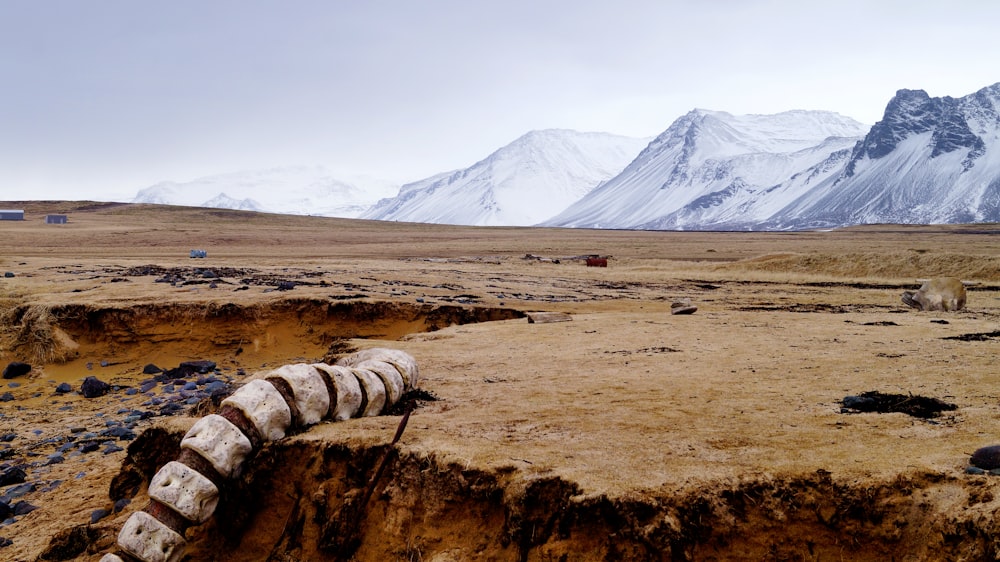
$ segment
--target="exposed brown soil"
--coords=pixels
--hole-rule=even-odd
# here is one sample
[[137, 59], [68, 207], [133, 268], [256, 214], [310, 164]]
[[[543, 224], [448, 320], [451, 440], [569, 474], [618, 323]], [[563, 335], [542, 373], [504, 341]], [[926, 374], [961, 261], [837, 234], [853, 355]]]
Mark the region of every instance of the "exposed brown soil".
[[[0, 433], [17, 435], [0, 446], [0, 466], [23, 466], [35, 489], [18, 498], [38, 508], [1, 527], [0, 560], [95, 560], [113, 548], [116, 532], [131, 512], [146, 505], [145, 484], [159, 466], [175, 457], [181, 435], [217, 403], [207, 398], [171, 416], [143, 402], [170, 396], [163, 382], [141, 393], [147, 362], [169, 369], [183, 361], [212, 360], [218, 380], [237, 385], [248, 375], [292, 362], [329, 360], [358, 348], [384, 346], [402, 348], [418, 359], [422, 394], [369, 502], [361, 501], [400, 421], [402, 413], [321, 425], [265, 446], [225, 494], [214, 519], [188, 531], [189, 560], [422, 560], [997, 560], [1000, 476], [964, 473], [973, 450], [1000, 442], [1000, 374], [995, 367], [1000, 319], [1000, 239], [995, 225], [932, 227], [875, 226], [820, 233], [674, 233], [447, 227], [110, 204], [6, 202], [3, 206], [28, 209], [29, 221], [0, 224], [0, 270], [15, 274], [0, 280], [0, 360], [32, 363], [31, 374], [1, 383], [14, 399], [0, 404]], [[898, 296], [934, 274], [973, 280], [967, 309], [956, 313], [915, 313]], [[930, 418], [884, 408], [870, 413], [847, 408], [844, 399], [872, 392], [888, 405], [949, 404]], [[73, 454], [88, 438], [106, 447], [107, 436], [91, 437], [130, 417], [135, 436], [115, 440], [124, 451]], [[113, 384], [103, 398], [84, 399], [77, 390], [87, 375]], [[529, 323], [524, 315], [534, 311], [568, 312], [570, 322]], [[124, 499], [122, 509], [91, 524], [92, 512]], [[40, 215], [65, 211], [70, 225], [43, 225]], [[670, 315], [677, 300], [698, 306], [693, 315]], [[607, 256], [608, 267], [586, 267], [589, 255]], [[193, 247], [209, 251], [205, 260], [187, 257]], [[61, 463], [45, 461], [67, 443]], [[73, 385], [70, 394], [54, 392], [60, 381]]]

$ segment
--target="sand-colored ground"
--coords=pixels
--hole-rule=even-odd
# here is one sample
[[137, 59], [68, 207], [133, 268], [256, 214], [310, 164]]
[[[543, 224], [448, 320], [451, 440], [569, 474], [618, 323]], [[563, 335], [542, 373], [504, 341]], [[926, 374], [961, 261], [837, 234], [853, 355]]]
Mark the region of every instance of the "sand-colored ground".
[[[69, 430], [98, 431], [122, 409], [141, 409], [146, 394], [124, 394], [143, 380], [142, 366], [209, 358], [231, 380], [288, 363], [328, 359], [350, 349], [378, 346], [403, 348], [420, 363], [421, 388], [438, 400], [422, 400], [408, 422], [395, 459], [359, 521], [354, 560], [992, 560], [1000, 555], [1000, 477], [964, 474], [972, 451], [1000, 440], [1000, 226], [870, 226], [826, 232], [777, 233], [643, 232], [449, 227], [129, 205], [1, 202], [0, 207], [27, 209], [26, 222], [0, 222], [0, 271], [15, 274], [0, 279], [0, 363], [31, 362], [32, 374], [2, 384], [16, 399], [0, 403], [0, 434], [16, 433], [0, 466], [21, 464], [39, 487], [22, 498], [39, 508], [0, 528], [2, 560], [68, 559], [96, 560], [111, 548], [122, 521], [146, 502], [141, 485], [126, 508], [89, 526], [92, 510], [111, 507], [112, 479], [127, 465], [167, 461], [197, 413], [139, 420], [132, 452], [88, 453], [44, 465]], [[270, 445], [256, 457], [213, 521], [189, 531], [191, 560], [333, 560], [354, 519], [344, 514], [365, 487], [401, 418], [391, 415], [320, 425]], [[973, 281], [966, 309], [957, 313], [917, 312], [903, 306], [899, 293], [939, 274]], [[936, 398], [958, 406], [934, 418], [842, 411], [843, 397], [871, 391]], [[103, 399], [53, 393], [58, 382], [78, 385], [88, 375], [118, 385]], [[572, 321], [530, 324], [524, 314], [536, 311], [566, 312]], [[670, 315], [671, 304], [682, 300], [699, 307], [694, 315]], [[608, 268], [586, 267], [579, 257], [593, 254], [608, 257]], [[44, 225], [44, 213], [68, 213], [67, 225]], [[206, 249], [206, 259], [188, 258], [190, 249]]]

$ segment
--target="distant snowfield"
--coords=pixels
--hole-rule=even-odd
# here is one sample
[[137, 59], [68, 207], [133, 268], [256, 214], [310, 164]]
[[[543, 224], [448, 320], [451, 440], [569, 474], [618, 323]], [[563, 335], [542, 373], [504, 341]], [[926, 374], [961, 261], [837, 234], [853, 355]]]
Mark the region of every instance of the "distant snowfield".
[[322, 166], [291, 166], [261, 170], [237, 172], [205, 177], [185, 182], [165, 181], [139, 191], [132, 202], [237, 209], [286, 214], [292, 214], [355, 218], [380, 199], [395, 194], [398, 189], [397, 184], [368, 177], [340, 178]]

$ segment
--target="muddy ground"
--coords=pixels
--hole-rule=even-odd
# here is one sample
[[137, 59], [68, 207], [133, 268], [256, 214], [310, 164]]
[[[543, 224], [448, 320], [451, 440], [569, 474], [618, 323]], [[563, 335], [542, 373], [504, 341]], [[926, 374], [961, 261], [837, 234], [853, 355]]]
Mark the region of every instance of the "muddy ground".
[[[118, 204], [3, 202], [0, 206], [27, 209], [27, 221], [0, 224], [0, 287], [0, 363], [29, 362], [30, 374], [1, 381], [0, 468], [23, 470], [25, 482], [0, 486], [0, 495], [28, 511], [2, 522], [0, 560], [96, 560], [114, 548], [115, 534], [130, 513], [145, 506], [145, 484], [159, 465], [174, 458], [183, 432], [246, 377], [287, 363], [329, 361], [357, 349], [377, 346], [403, 348], [419, 361], [422, 393], [369, 503], [361, 501], [402, 419], [398, 414], [319, 425], [266, 446], [225, 493], [215, 518], [188, 531], [188, 560], [388, 560], [994, 560], [1000, 557], [1000, 477], [966, 472], [973, 450], [1000, 442], [1000, 226], [877, 226], [804, 233], [637, 232], [432, 226]], [[936, 274], [973, 281], [965, 311], [918, 313], [903, 306], [899, 293]], [[927, 416], [845, 408], [845, 399], [869, 392], [953, 405]], [[170, 370], [187, 361], [212, 361], [214, 369], [177, 378], [142, 372], [149, 363]], [[85, 399], [80, 385], [88, 375], [110, 384], [107, 395]], [[528, 313], [566, 312], [569, 322], [529, 323]], [[44, 213], [68, 213], [69, 225], [45, 225]], [[698, 306], [692, 315], [671, 315], [675, 301]], [[607, 268], [583, 265], [590, 254], [608, 258]], [[207, 258], [188, 258], [191, 249], [206, 249]]]

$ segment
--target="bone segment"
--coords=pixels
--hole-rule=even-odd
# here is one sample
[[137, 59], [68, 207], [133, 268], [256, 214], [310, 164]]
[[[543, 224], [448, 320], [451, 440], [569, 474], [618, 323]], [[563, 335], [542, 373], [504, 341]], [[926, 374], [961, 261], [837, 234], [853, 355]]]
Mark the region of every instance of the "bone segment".
[[386, 362], [378, 360], [366, 360], [357, 364], [354, 368], [367, 370], [376, 374], [381, 380], [385, 388], [386, 400], [386, 407], [390, 407], [398, 403], [404, 392], [404, 383], [401, 375], [397, 369], [392, 365]]
[[181, 559], [186, 542], [182, 536], [169, 528], [153, 516], [143, 511], [137, 511], [131, 515], [124, 525], [118, 536], [118, 546], [128, 553], [145, 562], [174, 562]]
[[241, 410], [259, 430], [264, 440], [275, 440], [283, 438], [286, 431], [291, 424], [291, 412], [287, 403], [275, 387], [269, 381], [257, 379], [249, 382], [232, 395], [221, 402], [221, 406], [230, 405]]
[[353, 417], [357, 417], [363, 397], [359, 381], [348, 367], [334, 365], [316, 364], [315, 367], [328, 374], [336, 390], [335, 409], [331, 416], [334, 421], [343, 421]]
[[148, 496], [168, 506], [192, 523], [199, 524], [204, 522], [213, 514], [218, 502], [219, 490], [210, 480], [196, 471], [179, 462], [171, 461], [162, 467], [151, 480], [148, 491]]
[[[290, 427], [302, 428], [326, 419], [341, 421], [354, 417], [379, 415], [386, 408], [398, 402], [404, 393], [414, 388], [417, 380], [417, 365], [412, 356], [399, 350], [374, 348], [343, 358], [337, 365], [317, 364], [299, 364], [283, 366], [266, 374], [268, 378], [279, 379], [273, 384], [264, 378], [250, 381], [221, 403], [221, 409], [246, 427], [242, 429], [220, 414], [210, 414], [197, 421], [181, 440], [181, 459], [207, 473], [216, 470], [213, 479], [227, 479], [239, 474], [243, 463], [256, 448], [244, 433], [256, 431], [264, 442], [282, 438]], [[182, 534], [189, 524], [202, 524], [214, 513], [219, 497], [219, 488], [212, 480], [183, 462], [172, 461], [161, 467], [150, 482], [148, 492], [151, 501], [145, 510], [132, 513], [118, 535], [118, 545], [122, 552], [143, 562], [173, 562], [181, 560], [186, 542]], [[125, 562], [117, 554], [106, 554], [99, 562]]]
[[326, 415], [330, 406], [330, 396], [326, 386], [321, 376], [315, 367], [307, 364], [295, 364], [280, 367], [271, 373], [269, 377], [276, 377], [284, 380], [294, 389], [294, 399], [299, 414], [295, 422], [297, 426], [303, 427], [315, 424], [322, 420]]
[[210, 414], [196, 422], [181, 441], [181, 448], [189, 449], [197, 453], [210, 463], [223, 477], [228, 478], [234, 475], [246, 456], [253, 451], [249, 440], [237, 427], [223, 417], [216, 414]]
[[400, 350], [385, 348], [373, 348], [360, 351], [338, 360], [337, 365], [354, 366], [363, 361], [370, 360], [381, 360], [393, 365], [400, 373], [407, 388], [416, 388], [418, 381], [418, 370], [416, 361], [407, 353]]
[[363, 368], [352, 367], [351, 370], [353, 374], [358, 380], [367, 399], [364, 410], [360, 415], [365, 417], [376, 416], [381, 413], [386, 404], [386, 390], [381, 378], [373, 372]]

